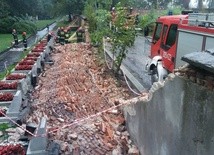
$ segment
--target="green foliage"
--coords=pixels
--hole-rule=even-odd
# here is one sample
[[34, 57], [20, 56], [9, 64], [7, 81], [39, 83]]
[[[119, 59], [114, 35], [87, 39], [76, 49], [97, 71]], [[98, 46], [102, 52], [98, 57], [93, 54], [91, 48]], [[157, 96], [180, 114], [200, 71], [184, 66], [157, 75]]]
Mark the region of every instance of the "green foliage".
[[1, 18], [0, 21], [0, 33], [11, 33], [13, 28], [12, 25], [19, 20], [14, 17], [9, 17], [11, 16], [4, 18]]
[[97, 25], [97, 29], [100, 30], [104, 29], [102, 28], [107, 28], [109, 27], [109, 23], [111, 18], [110, 12], [106, 10], [100, 9], [99, 9], [94, 13], [96, 13], [96, 17], [95, 17]]
[[96, 30], [97, 26], [96, 19], [96, 15], [95, 10], [92, 5], [88, 4], [85, 6], [84, 12], [83, 12], [86, 17], [88, 21], [89, 27], [89, 32], [92, 32]]
[[20, 33], [25, 31], [26, 32], [29, 34], [33, 34], [36, 33], [37, 29], [36, 25], [33, 23], [29, 21], [23, 20], [20, 21], [15, 23], [14, 23], [12, 27], [16, 29], [18, 33], [19, 32]]
[[4, 124], [0, 124], [0, 131], [4, 131], [3, 132], [7, 129], [9, 128], [9, 127], [8, 123], [2, 123]]
[[117, 17], [115, 22], [116, 32], [115, 30], [112, 36], [112, 40], [113, 52], [116, 53], [116, 62], [115, 60], [116, 68], [116, 73], [118, 73], [120, 69], [120, 67], [124, 58], [126, 58], [126, 55], [128, 51], [127, 48], [133, 45], [134, 44], [135, 36], [135, 26], [134, 24], [130, 24], [128, 20], [127, 19], [127, 12], [126, 8], [122, 7], [122, 6], [119, 2], [118, 5], [116, 7]]
[[6, 18], [4, 17], [8, 16], [9, 12], [9, 7], [6, 1], [7, 0], [1, 0], [0, 5], [0, 11], [1, 9], [0, 14], [0, 18]]
[[69, 13], [76, 14], [82, 14], [82, 12], [84, 9], [85, 1], [87, 0], [53, 0], [54, 5], [55, 15], [64, 15]]
[[11, 33], [14, 28], [16, 29], [18, 33], [22, 33], [23, 31], [27, 31], [25, 32], [32, 34], [30, 33], [35, 33], [37, 29], [36, 28], [35, 24], [32, 22], [28, 20], [26, 20], [20, 17], [14, 17], [8, 16], [8, 17], [0, 19], [0, 33]]
[[[140, 15], [139, 17], [140, 21], [139, 19], [140, 23], [139, 24], [141, 28], [146, 28], [144, 27], [148, 26], [150, 30], [153, 30], [156, 19], [160, 16], [163, 16], [168, 14], [169, 10], [160, 10], [159, 11], [152, 9], [151, 10], [144, 14], [145, 15]], [[176, 8], [170, 10], [171, 11], [173, 12], [173, 15], [181, 14], [181, 9], [180, 7], [176, 7]]]
[[107, 10], [99, 9], [95, 12], [96, 14], [94, 23], [95, 21], [96, 23], [96, 29], [91, 32], [91, 39], [92, 43], [98, 45], [96, 44], [101, 44], [102, 42], [102, 38], [108, 34], [109, 34], [109, 26], [110, 18], [110, 14]]
[[125, 0], [124, 0], [116, 6], [117, 16], [117, 18], [114, 24], [114, 27], [117, 27], [117, 31], [114, 31], [110, 30], [109, 25], [110, 19], [111, 21], [111, 16], [109, 10], [110, 9], [106, 10], [103, 8], [107, 8], [110, 6], [109, 3], [111, 1], [107, 1], [107, 2], [106, 6], [103, 1], [98, 0], [96, 4], [92, 1], [88, 1], [87, 5], [85, 7], [84, 13], [88, 20], [89, 26], [89, 30], [92, 43], [98, 45], [102, 43], [102, 38], [105, 36], [109, 36], [112, 40], [113, 51], [117, 53], [116, 62], [115, 61], [116, 67], [116, 73], [119, 71], [121, 64], [123, 60], [126, 56], [127, 51], [128, 53], [127, 47], [131, 47], [134, 43], [135, 37], [135, 28], [134, 24], [129, 24], [129, 21], [127, 17], [127, 10], [122, 6], [125, 6], [129, 3]]

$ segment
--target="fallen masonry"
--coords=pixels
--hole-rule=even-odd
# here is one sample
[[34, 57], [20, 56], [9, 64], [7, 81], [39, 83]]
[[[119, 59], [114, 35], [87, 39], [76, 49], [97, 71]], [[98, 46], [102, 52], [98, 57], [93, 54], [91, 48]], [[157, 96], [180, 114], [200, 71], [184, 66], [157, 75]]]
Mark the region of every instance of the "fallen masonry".
[[[110, 154], [139, 154], [138, 150], [131, 140], [129, 134], [126, 130], [125, 121], [120, 108], [110, 108], [115, 106], [115, 100], [120, 99], [128, 99], [132, 97], [126, 87], [118, 87], [118, 81], [114, 79], [110, 72], [100, 65], [96, 58], [96, 51], [89, 44], [83, 43], [74, 43], [56, 47], [55, 53], [51, 54], [54, 64], [45, 64], [45, 72], [39, 75], [38, 80], [38, 84], [32, 94], [32, 112], [28, 118], [27, 122], [33, 122], [41, 125], [40, 121], [47, 122], [43, 124], [47, 127], [47, 133], [41, 135], [37, 130], [35, 140], [38, 145], [34, 146], [36, 147], [42, 144], [40, 151], [45, 154], [45, 146], [48, 140], [60, 145], [60, 154], [79, 154], [94, 155], [99, 154], [103, 155]], [[31, 147], [32, 140], [27, 154], [33, 154], [32, 151], [38, 151], [38, 148]], [[46, 140], [44, 135], [48, 138]], [[46, 151], [48, 149], [46, 145]]]

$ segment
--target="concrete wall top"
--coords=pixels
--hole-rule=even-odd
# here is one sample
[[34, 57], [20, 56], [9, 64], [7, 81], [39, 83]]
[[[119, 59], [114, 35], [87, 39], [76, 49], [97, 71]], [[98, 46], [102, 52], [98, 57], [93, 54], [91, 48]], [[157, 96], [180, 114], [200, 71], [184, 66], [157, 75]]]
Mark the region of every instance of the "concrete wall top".
[[209, 155], [214, 154], [214, 103], [214, 92], [200, 86], [191, 82], [178, 77], [173, 78], [175, 79], [166, 82], [164, 86], [153, 93], [152, 98], [149, 102], [140, 102], [134, 105], [124, 108], [127, 126], [131, 136], [138, 146], [142, 155]]

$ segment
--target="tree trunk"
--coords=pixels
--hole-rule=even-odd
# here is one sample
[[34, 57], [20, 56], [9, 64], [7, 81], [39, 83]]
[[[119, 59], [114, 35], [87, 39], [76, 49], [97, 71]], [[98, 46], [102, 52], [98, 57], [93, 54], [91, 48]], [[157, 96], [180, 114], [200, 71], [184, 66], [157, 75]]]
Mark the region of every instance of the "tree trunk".
[[203, 4], [202, 0], [198, 0], [198, 7], [199, 11], [202, 11]]

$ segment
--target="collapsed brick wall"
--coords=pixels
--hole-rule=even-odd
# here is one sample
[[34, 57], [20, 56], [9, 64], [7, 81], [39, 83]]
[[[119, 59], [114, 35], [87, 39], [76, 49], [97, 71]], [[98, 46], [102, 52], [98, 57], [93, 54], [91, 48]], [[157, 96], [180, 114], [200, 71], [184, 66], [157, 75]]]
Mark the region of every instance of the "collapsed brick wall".
[[[55, 64], [51, 66], [46, 66], [45, 72], [39, 77], [39, 83], [34, 92], [32, 100], [33, 104], [33, 111], [28, 120], [30, 122], [38, 122], [39, 118], [43, 117], [47, 117], [49, 138], [60, 144], [62, 154], [80, 153], [89, 155], [94, 154], [103, 154], [103, 155], [115, 153], [125, 154], [134, 152], [138, 154], [138, 151], [130, 139], [128, 133], [125, 129], [124, 117], [119, 109], [115, 109], [104, 114], [96, 115], [98, 113], [113, 106], [114, 106], [114, 100], [120, 98], [127, 99], [131, 97], [128, 90], [124, 87], [118, 87], [116, 78], [115, 80], [110, 72], [101, 66], [98, 65], [94, 52], [88, 44], [82, 43], [76, 44], [74, 43], [56, 47], [55, 54], [51, 54]], [[78, 122], [77, 121], [94, 115], [94, 119], [85, 119], [85, 121]]]

